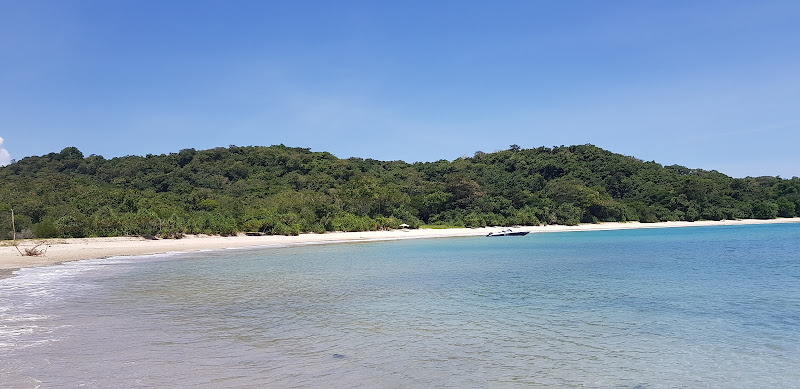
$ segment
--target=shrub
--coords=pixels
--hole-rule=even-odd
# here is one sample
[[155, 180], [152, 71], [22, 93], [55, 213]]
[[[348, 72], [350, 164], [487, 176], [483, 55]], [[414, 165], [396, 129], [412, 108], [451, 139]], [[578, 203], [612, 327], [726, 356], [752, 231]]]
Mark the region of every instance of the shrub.
[[366, 216], [357, 216], [351, 213], [345, 213], [333, 218], [331, 222], [332, 227], [336, 231], [343, 231], [347, 232], [362, 231], [375, 230], [376, 226], [376, 222], [372, 219]]
[[59, 232], [53, 222], [49, 220], [44, 220], [40, 222], [33, 225], [33, 233], [36, 238], [53, 238], [58, 236]]

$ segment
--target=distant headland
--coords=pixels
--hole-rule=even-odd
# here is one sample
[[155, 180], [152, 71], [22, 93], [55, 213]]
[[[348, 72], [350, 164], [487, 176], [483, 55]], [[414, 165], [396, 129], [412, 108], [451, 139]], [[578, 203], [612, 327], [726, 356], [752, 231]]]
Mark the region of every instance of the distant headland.
[[506, 150], [449, 160], [412, 163], [355, 158], [340, 159], [330, 153], [280, 145], [267, 147], [233, 146], [202, 150], [186, 149], [170, 154], [108, 158], [97, 155], [84, 156], [75, 146], [42, 156], [26, 157], [0, 169], [0, 239], [38, 238], [131, 237], [179, 238], [185, 235], [296, 235], [303, 233], [378, 231], [402, 227], [475, 228], [490, 226], [529, 226], [634, 221], [644, 223], [790, 218], [800, 216], [800, 178], [759, 177], [733, 178], [718, 172], [643, 161], [589, 145], [525, 148], [513, 144]]

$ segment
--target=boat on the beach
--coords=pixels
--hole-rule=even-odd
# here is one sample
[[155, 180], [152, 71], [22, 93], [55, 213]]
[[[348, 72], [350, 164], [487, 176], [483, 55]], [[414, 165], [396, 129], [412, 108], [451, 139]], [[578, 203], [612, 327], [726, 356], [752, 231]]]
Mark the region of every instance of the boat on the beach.
[[503, 230], [498, 233], [491, 232], [486, 236], [488, 237], [505, 236], [523, 236], [527, 235], [530, 231], [514, 231], [510, 229], [506, 230]]

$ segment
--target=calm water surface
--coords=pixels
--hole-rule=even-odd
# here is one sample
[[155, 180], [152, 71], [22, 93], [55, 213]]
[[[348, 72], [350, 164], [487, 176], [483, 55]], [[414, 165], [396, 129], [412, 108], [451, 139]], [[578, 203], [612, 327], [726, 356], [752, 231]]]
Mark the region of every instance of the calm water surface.
[[632, 388], [691, 387], [747, 388], [798, 387], [800, 373], [800, 224], [765, 225], [537, 234], [511, 238], [459, 238], [238, 250], [74, 262], [54, 267], [21, 270], [16, 277], [0, 280], [0, 388], [116, 387], [239, 388], [262, 387], [388, 388], [473, 387], [609, 387]]

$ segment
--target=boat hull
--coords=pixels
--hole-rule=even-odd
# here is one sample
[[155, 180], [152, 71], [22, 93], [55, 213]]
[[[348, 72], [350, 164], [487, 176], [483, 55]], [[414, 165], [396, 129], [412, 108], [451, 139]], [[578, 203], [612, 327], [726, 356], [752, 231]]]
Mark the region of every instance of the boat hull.
[[523, 236], [527, 235], [530, 231], [521, 231], [523, 232], [518, 232], [498, 233], [490, 233], [486, 236], [489, 237], [510, 236]]

